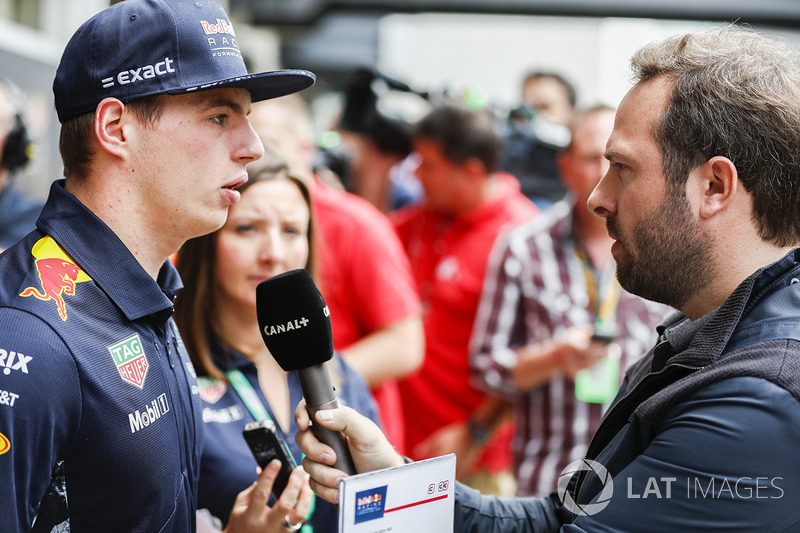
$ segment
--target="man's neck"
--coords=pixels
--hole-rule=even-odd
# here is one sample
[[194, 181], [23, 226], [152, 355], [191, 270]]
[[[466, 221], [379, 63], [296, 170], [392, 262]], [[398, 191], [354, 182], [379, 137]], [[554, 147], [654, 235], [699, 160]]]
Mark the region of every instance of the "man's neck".
[[496, 174], [492, 174], [487, 176], [483, 181], [481, 186], [477, 187], [472, 195], [467, 198], [452, 215], [459, 217], [465, 215], [482, 206], [492, 201], [502, 193], [502, 182], [500, 177]]
[[744, 252], [728, 258], [724, 263], [716, 262], [725, 266], [716, 272], [706, 285], [706, 289], [694, 297], [679, 309], [684, 314], [692, 320], [696, 320], [724, 303], [737, 287], [746, 279], [757, 271], [774, 263], [782, 258], [798, 245], [778, 247], [762, 241], [757, 245], [753, 245], [748, 253]]
[[74, 181], [67, 179], [65, 188], [107, 225], [114, 232], [144, 269], [153, 279], [157, 279], [161, 267], [171, 254], [178, 250], [182, 242], [166, 244], [162, 227], [149, 228], [141, 224], [144, 218], [135, 213], [130, 212], [131, 204], [124, 198], [119, 198], [109, 195], [108, 188], [93, 189], [87, 186], [81, 181]]

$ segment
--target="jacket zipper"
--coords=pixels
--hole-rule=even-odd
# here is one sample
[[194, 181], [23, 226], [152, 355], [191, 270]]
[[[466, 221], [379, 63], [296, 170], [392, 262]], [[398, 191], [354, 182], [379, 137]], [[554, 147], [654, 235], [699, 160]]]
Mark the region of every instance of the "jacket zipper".
[[[703, 366], [692, 366], [679, 363], [673, 363], [667, 365], [657, 372], [650, 372], [644, 376], [621, 398], [608, 410], [598, 425], [591, 438], [588, 445], [584, 460], [588, 460], [589, 454], [596, 437], [603, 427], [604, 422], [609, 418], [616, 408], [635, 392], [648, 378], [661, 375], [669, 369], [676, 368], [681, 368], [693, 371], [701, 370]], [[579, 471], [572, 496], [574, 502], [578, 502], [578, 493], [582, 483], [585, 471]]]

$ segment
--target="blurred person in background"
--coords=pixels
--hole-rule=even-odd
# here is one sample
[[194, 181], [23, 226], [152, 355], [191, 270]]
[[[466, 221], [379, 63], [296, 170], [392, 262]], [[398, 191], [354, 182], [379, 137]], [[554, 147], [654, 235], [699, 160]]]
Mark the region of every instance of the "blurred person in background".
[[563, 198], [567, 191], [560, 178], [556, 156], [569, 142], [569, 133], [576, 105], [576, 92], [571, 83], [558, 73], [545, 71], [533, 71], [526, 75], [521, 85], [521, 105], [511, 111], [503, 133], [503, 151], [499, 167], [520, 179], [522, 193], [533, 200], [539, 207], [544, 209]]
[[[545, 495], [555, 490], [561, 472], [568, 464], [581, 457], [604, 412], [618, 390], [626, 369], [648, 350], [656, 340], [655, 327], [669, 312], [669, 308], [637, 297], [618, 287], [610, 239], [603, 220], [587, 210], [588, 197], [610, 166], [602, 154], [614, 125], [614, 108], [599, 106], [577, 113], [569, 146], [558, 155], [559, 170], [569, 195], [535, 220], [512, 228], [495, 242], [471, 342], [471, 368], [473, 378], [480, 388], [513, 400], [516, 433], [512, 443], [518, 496]], [[606, 334], [606, 339], [596, 340], [595, 333]], [[591, 391], [582, 388], [588, 378]]]
[[347, 189], [368, 201], [381, 211], [387, 213], [410, 202], [408, 188], [397, 190], [401, 182], [392, 180], [392, 171], [399, 172], [399, 166], [411, 153], [411, 143], [410, 126], [390, 123], [381, 120], [370, 125], [368, 130], [357, 132], [341, 130], [342, 139], [350, 154], [346, 184]]
[[521, 86], [521, 103], [541, 114], [542, 118], [551, 123], [567, 128], [572, 125], [577, 102], [577, 96], [574, 87], [561, 75], [555, 72], [539, 71], [533, 71], [526, 75]]
[[[256, 286], [263, 281], [288, 270], [305, 269], [315, 273], [314, 226], [308, 189], [302, 181], [291, 176], [281, 160], [268, 153], [265, 158], [248, 166], [249, 181], [236, 189], [241, 193], [241, 201], [230, 208], [226, 224], [214, 233], [187, 241], [178, 253], [177, 266], [185, 285], [175, 302], [175, 320], [198, 374], [199, 393], [202, 400], [205, 439], [200, 462], [198, 505], [225, 523], [238, 493], [257, 481], [256, 462], [242, 435], [244, 424], [266, 418], [273, 421], [300, 465], [302, 458], [293, 437], [297, 428], [291, 414], [303, 395], [297, 373], [284, 371], [272, 356], [263, 341], [257, 319]], [[362, 378], [336, 354], [328, 364], [339, 402], [356, 409], [377, 422], [376, 408], [368, 387]], [[314, 533], [336, 533], [338, 521], [336, 507], [320, 499], [304, 519]], [[254, 391], [256, 405], [249, 399]]]
[[[423, 302], [425, 335], [425, 359], [420, 370], [400, 382], [406, 425], [406, 451], [412, 458], [419, 459], [454, 452], [458, 455], [459, 478], [465, 479], [468, 474], [505, 473], [511, 468], [508, 435], [488, 447], [483, 435], [475, 432], [471, 417], [478, 412], [484, 416], [482, 402], [491, 400], [469, 383], [468, 346], [491, 246], [504, 226], [533, 218], [538, 211], [535, 205], [521, 193], [514, 177], [496, 170], [499, 147], [494, 121], [488, 113], [470, 110], [455, 104], [445, 104], [434, 108], [415, 127], [414, 148], [420, 159], [416, 174], [426, 192], [423, 202], [392, 212], [392, 218], [410, 259], [416, 285]], [[498, 480], [491, 478], [486, 484], [493, 485]]]
[[43, 204], [29, 197], [18, 190], [14, 180], [21, 174], [32, 156], [32, 143], [28, 135], [22, 113], [19, 89], [7, 79], [0, 77], [0, 251], [12, 245], [33, 230]]
[[373, 391], [382, 424], [393, 443], [402, 451], [405, 439], [404, 420], [396, 380], [418, 369], [423, 360], [424, 340], [419, 299], [406, 254], [388, 218], [365, 199], [322, 182], [313, 166], [316, 147], [314, 142], [312, 119], [308, 106], [301, 97], [294, 95], [255, 105], [249, 118], [265, 145], [286, 159], [292, 172], [303, 180], [309, 188], [313, 215], [317, 228], [318, 270], [319, 288], [331, 312], [334, 347], [347, 362], [366, 379]]
[[428, 95], [414, 90], [404, 83], [389, 77], [373, 69], [361, 69], [355, 72], [345, 92], [345, 102], [336, 126], [349, 155], [346, 173], [342, 178], [348, 190], [366, 199], [381, 211], [386, 213], [419, 199], [422, 192], [418, 182], [408, 170], [409, 166], [408, 158], [412, 148], [412, 126], [403, 115], [429, 108]]

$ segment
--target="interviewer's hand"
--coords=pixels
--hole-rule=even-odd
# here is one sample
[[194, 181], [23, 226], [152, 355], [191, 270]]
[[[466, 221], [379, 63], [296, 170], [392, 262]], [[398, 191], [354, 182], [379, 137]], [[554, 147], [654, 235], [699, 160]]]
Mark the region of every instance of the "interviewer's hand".
[[[405, 461], [394, 449], [380, 429], [371, 420], [345, 405], [335, 409], [318, 411], [315, 422], [331, 430], [343, 432], [347, 439], [349, 449], [357, 472], [361, 473], [390, 467], [403, 465]], [[301, 401], [294, 413], [298, 428], [295, 439], [304, 456], [303, 467], [310, 476], [310, 485], [314, 492], [322, 498], [332, 503], [338, 503], [339, 494], [338, 487], [339, 483], [347, 474], [331, 466], [336, 462], [335, 452], [328, 446], [317, 439], [310, 430], [309, 419], [305, 401]]]
[[298, 467], [293, 470], [286, 487], [278, 500], [271, 508], [267, 505], [274, 481], [280, 469], [280, 461], [274, 460], [260, 473], [258, 481], [237, 495], [225, 533], [286, 533], [285, 523], [296, 524], [303, 522], [309, 515], [313, 495], [302, 467]]

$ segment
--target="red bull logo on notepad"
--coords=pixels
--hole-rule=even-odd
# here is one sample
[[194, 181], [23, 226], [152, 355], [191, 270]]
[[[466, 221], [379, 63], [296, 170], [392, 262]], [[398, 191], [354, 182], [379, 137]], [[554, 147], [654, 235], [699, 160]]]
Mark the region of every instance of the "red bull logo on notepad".
[[355, 524], [367, 521], [382, 518], [384, 514], [387, 486], [383, 486], [368, 490], [356, 493]]

